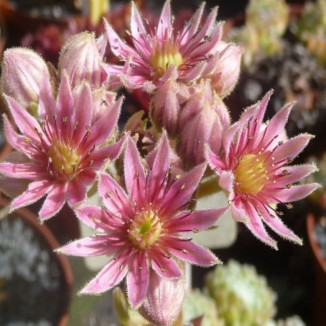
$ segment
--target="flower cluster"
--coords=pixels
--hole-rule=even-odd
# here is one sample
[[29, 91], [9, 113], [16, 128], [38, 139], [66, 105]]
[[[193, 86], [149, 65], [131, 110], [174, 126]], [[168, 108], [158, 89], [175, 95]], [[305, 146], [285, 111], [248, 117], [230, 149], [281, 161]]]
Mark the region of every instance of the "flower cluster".
[[[130, 41], [125, 43], [107, 22], [106, 33], [97, 39], [93, 34], [85, 32], [72, 36], [62, 48], [57, 69], [47, 63], [36, 53], [29, 49], [19, 48], [8, 49], [4, 54], [1, 79], [2, 91], [8, 107], [8, 115], [4, 114], [5, 135], [14, 150], [0, 165], [0, 187], [5, 194], [15, 194], [11, 202], [11, 210], [31, 204], [46, 196], [38, 217], [43, 221], [56, 215], [67, 202], [79, 220], [95, 230], [94, 235], [73, 241], [58, 249], [60, 253], [77, 256], [109, 256], [107, 264], [81, 291], [81, 293], [102, 293], [125, 281], [126, 296], [132, 308], [137, 308], [150, 321], [160, 325], [171, 325], [180, 312], [184, 292], [185, 262], [202, 266], [213, 266], [220, 260], [210, 251], [192, 241], [191, 235], [212, 226], [226, 210], [230, 209], [235, 220], [244, 223], [255, 236], [276, 249], [276, 243], [265, 230], [264, 223], [281, 236], [300, 244], [302, 240], [282, 223], [278, 207], [303, 198], [316, 189], [318, 184], [298, 184], [303, 178], [316, 170], [314, 165], [290, 166], [293, 160], [309, 142], [311, 135], [302, 134], [289, 140], [284, 129], [292, 104], [287, 104], [268, 122], [264, 122], [264, 115], [271, 93], [267, 94], [260, 102], [245, 110], [239, 120], [232, 125], [228, 109], [223, 100], [234, 88], [239, 75], [242, 50], [235, 44], [222, 41], [223, 24], [216, 22], [217, 8], [213, 9], [206, 17], [203, 3], [181, 30], [175, 29], [169, 0], [167, 0], [155, 28], [143, 19], [135, 4], [131, 3], [131, 18]], [[196, 191], [203, 177], [214, 173], [229, 199], [229, 206], [194, 211]], [[129, 118], [122, 131], [118, 124], [123, 107], [123, 97], [118, 98], [117, 91], [122, 86], [131, 91], [136, 89], [151, 100], [147, 112], [137, 112]], [[101, 208], [87, 204], [90, 189], [95, 189], [103, 204]], [[123, 62], [119, 65], [107, 62], [104, 56], [107, 47]], [[112, 172], [112, 163], [116, 168], [116, 174]]]

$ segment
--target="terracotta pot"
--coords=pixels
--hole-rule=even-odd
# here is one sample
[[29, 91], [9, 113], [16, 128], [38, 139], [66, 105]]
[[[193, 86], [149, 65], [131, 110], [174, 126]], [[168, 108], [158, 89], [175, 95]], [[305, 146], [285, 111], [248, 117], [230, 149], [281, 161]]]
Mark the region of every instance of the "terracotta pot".
[[[3, 218], [13, 219], [14, 218], [21, 218], [25, 225], [27, 225], [37, 233], [44, 244], [50, 257], [51, 258], [57, 261], [59, 269], [61, 270], [63, 282], [62, 286], [66, 290], [62, 294], [62, 302], [64, 302], [62, 311], [59, 317], [58, 315], [58, 326], [63, 326], [67, 325], [68, 318], [68, 314], [69, 306], [71, 298], [71, 292], [73, 281], [73, 276], [69, 262], [66, 256], [56, 254], [53, 250], [59, 247], [59, 244], [55, 238], [50, 230], [44, 225], [39, 224], [38, 220], [35, 214], [29, 210], [25, 208], [22, 208]], [[0, 206], [3, 207], [8, 204], [8, 200], [0, 197]]]
[[309, 214], [306, 221], [307, 225], [307, 230], [309, 242], [311, 247], [315, 264], [314, 263], [315, 275], [315, 285], [314, 312], [315, 326], [326, 326], [326, 259], [322, 256], [322, 251], [316, 239], [315, 229], [316, 223], [316, 218], [313, 214]]

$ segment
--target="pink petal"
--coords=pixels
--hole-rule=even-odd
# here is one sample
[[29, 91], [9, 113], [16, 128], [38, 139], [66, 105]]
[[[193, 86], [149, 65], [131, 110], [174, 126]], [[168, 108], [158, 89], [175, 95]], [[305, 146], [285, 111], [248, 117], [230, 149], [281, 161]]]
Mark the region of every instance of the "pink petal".
[[320, 185], [316, 183], [310, 183], [312, 184], [303, 185], [299, 185], [293, 186], [289, 189], [285, 188], [280, 190], [276, 193], [274, 195], [280, 202], [284, 202], [284, 203], [288, 202], [297, 201], [302, 199], [306, 197], [314, 191], [320, 187]]
[[224, 132], [223, 137], [223, 146], [226, 157], [227, 155], [228, 157], [229, 153], [232, 142], [234, 142], [236, 133], [238, 132], [240, 125], [239, 123], [235, 123], [231, 126]]
[[180, 212], [170, 220], [166, 222], [165, 226], [169, 231], [169, 233], [173, 234], [187, 232], [197, 232], [201, 230], [205, 229], [213, 225], [224, 213], [229, 207], [222, 207], [224, 208], [214, 209], [200, 210], [193, 213], [189, 211]]
[[39, 165], [33, 162], [23, 163], [20, 164], [8, 162], [2, 162], [4, 163], [0, 163], [0, 173], [1, 173], [9, 177], [15, 178], [30, 179], [32, 180], [39, 179], [46, 176], [45, 172], [44, 174], [44, 169]]
[[78, 181], [79, 182], [87, 186], [91, 185], [94, 181], [96, 177], [96, 173], [92, 170], [89, 168], [84, 170], [76, 177]]
[[281, 134], [285, 127], [285, 125], [288, 119], [288, 117], [294, 104], [293, 102], [285, 105], [281, 110], [277, 112], [273, 118], [271, 120], [267, 127], [265, 138], [265, 143], [269, 143], [272, 138], [276, 135]]
[[149, 281], [149, 271], [147, 259], [147, 255], [143, 251], [139, 251], [141, 252], [135, 254], [130, 260], [129, 265], [129, 271], [127, 277], [127, 282], [128, 296], [130, 304], [132, 309], [136, 309], [140, 306], [146, 295]]
[[104, 18], [104, 22], [106, 33], [106, 35], [109, 41], [111, 50], [117, 57], [121, 56], [125, 61], [127, 57], [132, 56], [137, 56], [137, 53], [130, 47], [124, 42], [122, 41], [118, 35], [107, 21]]
[[150, 197], [149, 201], [153, 202], [157, 199], [160, 199], [164, 192], [166, 184], [167, 178], [167, 174], [170, 168], [170, 158], [169, 160], [170, 150], [168, 140], [166, 133], [164, 132], [161, 138], [154, 157], [153, 167], [150, 173], [149, 195]]
[[26, 156], [31, 157], [29, 151], [35, 153], [39, 152], [36, 150], [26, 142], [26, 137], [23, 136], [18, 134], [13, 128], [9, 120], [5, 114], [3, 114], [4, 129], [5, 131], [6, 138], [9, 144], [15, 149], [20, 152], [24, 152]]
[[206, 169], [206, 163], [203, 163], [194, 168], [189, 172], [182, 176], [181, 178], [174, 182], [166, 193], [160, 206], [160, 212], [161, 214], [169, 216], [173, 214], [177, 211], [181, 209], [186, 205], [187, 205], [192, 195], [196, 189]]
[[277, 244], [275, 240], [270, 237], [266, 231], [261, 219], [256, 210], [249, 201], [244, 206], [249, 218], [249, 221], [245, 224], [247, 228], [251, 231], [253, 235], [257, 237], [258, 239], [272, 247], [273, 249], [277, 250]]
[[119, 216], [122, 215], [126, 218], [129, 216], [133, 216], [133, 211], [130, 205], [129, 199], [124, 191], [119, 184], [118, 184], [107, 174], [103, 173], [99, 175], [99, 193], [106, 207], [110, 212]]
[[126, 188], [130, 196], [131, 200], [136, 202], [136, 204], [142, 206], [145, 200], [149, 200], [145, 198], [146, 190], [146, 178], [143, 166], [141, 162], [140, 155], [134, 142], [131, 138], [128, 138], [125, 154], [124, 163], [124, 172]]
[[89, 158], [94, 161], [93, 162], [91, 166], [93, 170], [97, 170], [102, 167], [105, 162], [110, 160], [113, 161], [119, 157], [124, 147], [124, 146], [126, 138], [125, 136], [122, 138], [117, 142], [111, 145], [102, 148], [98, 150], [94, 150]]
[[300, 245], [302, 245], [302, 239], [301, 239], [296, 235], [290, 229], [286, 227], [282, 221], [274, 212], [270, 210], [269, 214], [265, 211], [264, 210], [263, 217], [263, 218], [266, 224], [278, 234], [282, 237], [289, 240], [294, 242]]
[[73, 207], [84, 202], [86, 198], [86, 194], [87, 190], [85, 185], [79, 182], [78, 178], [75, 178], [69, 182], [67, 192], [67, 198], [68, 204], [72, 207]]
[[117, 249], [108, 245], [107, 240], [105, 236], [91, 236], [81, 239], [75, 240], [60, 248], [56, 249], [56, 253], [57, 252], [68, 255], [85, 257], [90, 256], [110, 255], [116, 252]]
[[182, 275], [178, 265], [170, 255], [157, 248], [154, 248], [151, 252], [151, 264], [153, 269], [160, 277], [165, 278], [172, 279], [181, 277]]
[[205, 151], [206, 150], [205, 156], [211, 169], [217, 173], [219, 176], [221, 172], [221, 169], [225, 169], [226, 168], [225, 164], [211, 149], [207, 144]]
[[231, 206], [231, 212], [233, 219], [237, 222], [249, 223], [249, 219], [245, 211], [236, 205], [237, 204], [232, 203]]
[[45, 200], [41, 209], [39, 212], [39, 216], [41, 220], [49, 219], [50, 218], [59, 212], [63, 206], [66, 200], [67, 188], [67, 183], [58, 183], [53, 186], [53, 188], [49, 193]]
[[55, 125], [54, 117], [56, 116], [56, 107], [52, 89], [49, 79], [44, 76], [42, 84], [40, 90], [39, 103], [38, 107], [39, 113], [39, 117], [44, 120], [49, 119], [51, 125]]
[[287, 159], [292, 159], [298, 155], [307, 145], [312, 138], [312, 136], [308, 134], [301, 134], [297, 136], [293, 138], [292, 138], [276, 148], [273, 157], [276, 163]]
[[166, 0], [162, 10], [158, 25], [156, 34], [159, 40], [161, 41], [167, 38], [171, 38], [173, 30], [172, 24], [171, 13], [171, 9], [170, 0]]
[[40, 139], [37, 130], [41, 131], [41, 129], [36, 119], [29, 114], [26, 109], [25, 109], [17, 102], [13, 99], [5, 95], [4, 94], [5, 100], [6, 98], [11, 113], [16, 124], [22, 133], [32, 141], [38, 143]]
[[128, 263], [129, 255], [128, 257], [124, 251], [120, 256], [113, 259], [97, 274], [95, 278], [90, 281], [80, 292], [80, 294], [99, 294], [111, 289], [111, 288], [120, 283], [127, 273], [128, 271]]
[[79, 208], [75, 209], [76, 214], [79, 219], [88, 226], [94, 229], [97, 229], [97, 224], [96, 220], [98, 219], [100, 220], [102, 216], [102, 209], [98, 207], [92, 206], [86, 206]]
[[57, 97], [57, 101], [56, 112], [57, 116], [56, 123], [58, 128], [57, 133], [63, 136], [66, 141], [70, 140], [71, 134], [71, 123], [67, 122], [71, 120], [73, 113], [74, 105], [74, 101], [71, 90], [69, 79], [65, 70], [62, 73], [58, 96]]
[[[317, 171], [319, 169], [313, 164], [303, 164], [305, 165], [283, 167], [283, 168], [278, 171], [280, 172], [278, 172], [281, 177], [277, 179], [276, 187], [281, 186], [286, 186], [294, 183], [300, 180], [305, 178], [312, 173]], [[285, 175], [282, 174], [285, 173]]]
[[188, 239], [184, 239], [170, 236], [166, 236], [164, 240], [166, 240], [166, 246], [171, 254], [182, 260], [189, 262], [196, 265], [205, 266], [211, 266], [220, 263], [218, 259], [213, 253], [206, 249], [197, 245]]
[[253, 119], [258, 126], [257, 131], [258, 132], [263, 120], [266, 110], [268, 104], [271, 96], [273, 94], [273, 89], [266, 93], [266, 94], [260, 102], [256, 109], [254, 114]]
[[197, 80], [202, 74], [206, 67], [207, 63], [203, 61], [204, 62], [199, 62], [196, 66], [190, 69], [189, 70], [185, 75], [179, 76], [180, 80], [189, 82]]
[[183, 47], [183, 46], [188, 44], [191, 39], [193, 39], [194, 36], [197, 32], [199, 27], [204, 10], [205, 4], [203, 1], [200, 6], [192, 17], [187, 23], [182, 32], [180, 40], [180, 46]]
[[219, 182], [220, 187], [225, 190], [229, 193], [233, 193], [233, 189], [234, 181], [235, 178], [233, 173], [230, 171], [222, 171], [220, 175]]
[[121, 96], [118, 101], [109, 109], [105, 111], [101, 117], [101, 119], [99, 119], [93, 124], [91, 128], [89, 138], [88, 136], [87, 142], [85, 146], [83, 146], [83, 150], [86, 152], [93, 149], [95, 146], [99, 146], [103, 144], [109, 137], [117, 123], [120, 113], [121, 107], [123, 100]]
[[[72, 140], [75, 144], [79, 144], [82, 140], [90, 127], [91, 118], [92, 112], [92, 104], [93, 104], [91, 92], [89, 85], [85, 82], [76, 100], [74, 112], [75, 112], [74, 123], [77, 123], [77, 128], [75, 128]], [[90, 131], [91, 135], [94, 131], [95, 127], [93, 125]]]
[[42, 181], [37, 181], [30, 183], [27, 190], [22, 194], [14, 199], [11, 204], [11, 210], [17, 209], [24, 206], [27, 206], [35, 202], [41, 198], [48, 193], [51, 189], [53, 185], [49, 180], [40, 180]]

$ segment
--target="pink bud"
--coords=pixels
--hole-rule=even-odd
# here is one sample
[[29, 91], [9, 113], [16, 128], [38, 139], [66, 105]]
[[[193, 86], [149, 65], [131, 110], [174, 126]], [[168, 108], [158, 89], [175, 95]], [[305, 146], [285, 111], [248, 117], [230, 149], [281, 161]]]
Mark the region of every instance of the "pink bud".
[[27, 48], [12, 48], [5, 51], [2, 64], [2, 71], [1, 84], [3, 93], [12, 97], [28, 110], [32, 110], [33, 105], [37, 105], [39, 101], [40, 89], [45, 79], [50, 80], [50, 73], [46, 63], [37, 53]]
[[92, 89], [100, 88], [103, 82], [108, 79], [108, 75], [106, 71], [104, 63], [103, 63], [95, 37], [93, 33], [86, 32], [82, 32], [71, 37], [63, 46], [60, 54], [58, 66], [59, 72], [66, 70], [68, 74], [73, 88], [81, 84], [83, 80], [86, 80], [90, 85]]
[[179, 123], [179, 136], [177, 140], [177, 152], [182, 159], [186, 168], [190, 168], [204, 161], [205, 157], [204, 152], [206, 143], [208, 143], [213, 150], [218, 153], [222, 144], [222, 133], [230, 124], [230, 117], [227, 108], [223, 102], [219, 97], [212, 89], [209, 82], [207, 81], [197, 85], [194, 93], [190, 98], [182, 110]]
[[241, 59], [243, 51], [241, 48], [234, 44], [227, 44], [222, 41], [219, 47], [220, 55], [217, 60], [214, 72], [210, 77], [211, 81], [212, 87], [222, 99], [231, 93], [235, 86], [238, 80], [240, 72], [241, 63]]
[[177, 82], [176, 79], [177, 75], [173, 75], [173, 72], [171, 68], [171, 77], [166, 79], [158, 89], [153, 98], [150, 109], [150, 113], [151, 119], [156, 128], [159, 129], [163, 128], [166, 129], [169, 135], [175, 135], [177, 129], [178, 121], [181, 109], [181, 106], [189, 96], [189, 91], [187, 86], [182, 83]]
[[185, 292], [185, 286], [184, 267], [183, 269], [183, 277], [176, 279], [167, 279], [160, 277], [157, 273], [152, 270], [151, 271], [147, 295], [142, 306], [140, 307], [139, 312], [149, 321], [157, 325], [171, 326], [178, 317], [181, 310]]

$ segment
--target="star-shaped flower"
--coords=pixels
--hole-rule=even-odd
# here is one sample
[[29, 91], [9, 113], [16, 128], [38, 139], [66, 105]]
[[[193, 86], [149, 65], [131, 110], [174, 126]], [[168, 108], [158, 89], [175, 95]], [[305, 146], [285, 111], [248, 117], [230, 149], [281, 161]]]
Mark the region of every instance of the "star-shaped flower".
[[109, 174], [101, 173], [99, 183], [99, 192], [104, 204], [103, 208], [88, 206], [77, 209], [77, 216], [88, 225], [96, 230], [96, 235], [77, 240], [59, 249], [62, 253], [79, 256], [109, 255], [111, 259], [98, 275], [83, 288], [81, 293], [100, 293], [110, 289], [119, 283], [126, 277], [129, 300], [133, 308], [138, 307], [143, 301], [147, 294], [151, 269], [160, 277], [171, 279], [183, 276], [178, 265], [178, 259], [202, 266], [210, 266], [215, 264], [219, 261], [210, 251], [193, 243], [190, 238], [183, 236], [210, 227], [222, 214], [226, 208], [205, 210], [192, 212], [186, 208], [206, 168], [206, 164], [201, 164], [182, 176], [174, 176], [170, 169], [169, 146], [165, 133], [150, 159], [143, 163], [134, 142], [130, 137], [127, 143], [124, 162], [124, 172], [125, 190]]
[[320, 185], [314, 183], [308, 184], [296, 184], [302, 179], [316, 170], [316, 166], [312, 164], [297, 165], [293, 166], [289, 165], [292, 161], [304, 148], [312, 137], [308, 134], [301, 134], [291, 139], [285, 137], [285, 126], [293, 103], [286, 104], [268, 123], [263, 123], [264, 114], [271, 95], [271, 91], [262, 100], [245, 111], [238, 122], [234, 124], [224, 133], [223, 148], [220, 155], [216, 155], [210, 148], [207, 152], [207, 156], [210, 167], [215, 171], [219, 178], [219, 184], [229, 195], [229, 201], [234, 219], [243, 222], [255, 236], [272, 247], [277, 248], [276, 243], [265, 230], [264, 223], [281, 236], [299, 244], [303, 241], [286, 227], [279, 216], [283, 214], [276, 206], [305, 198]]

